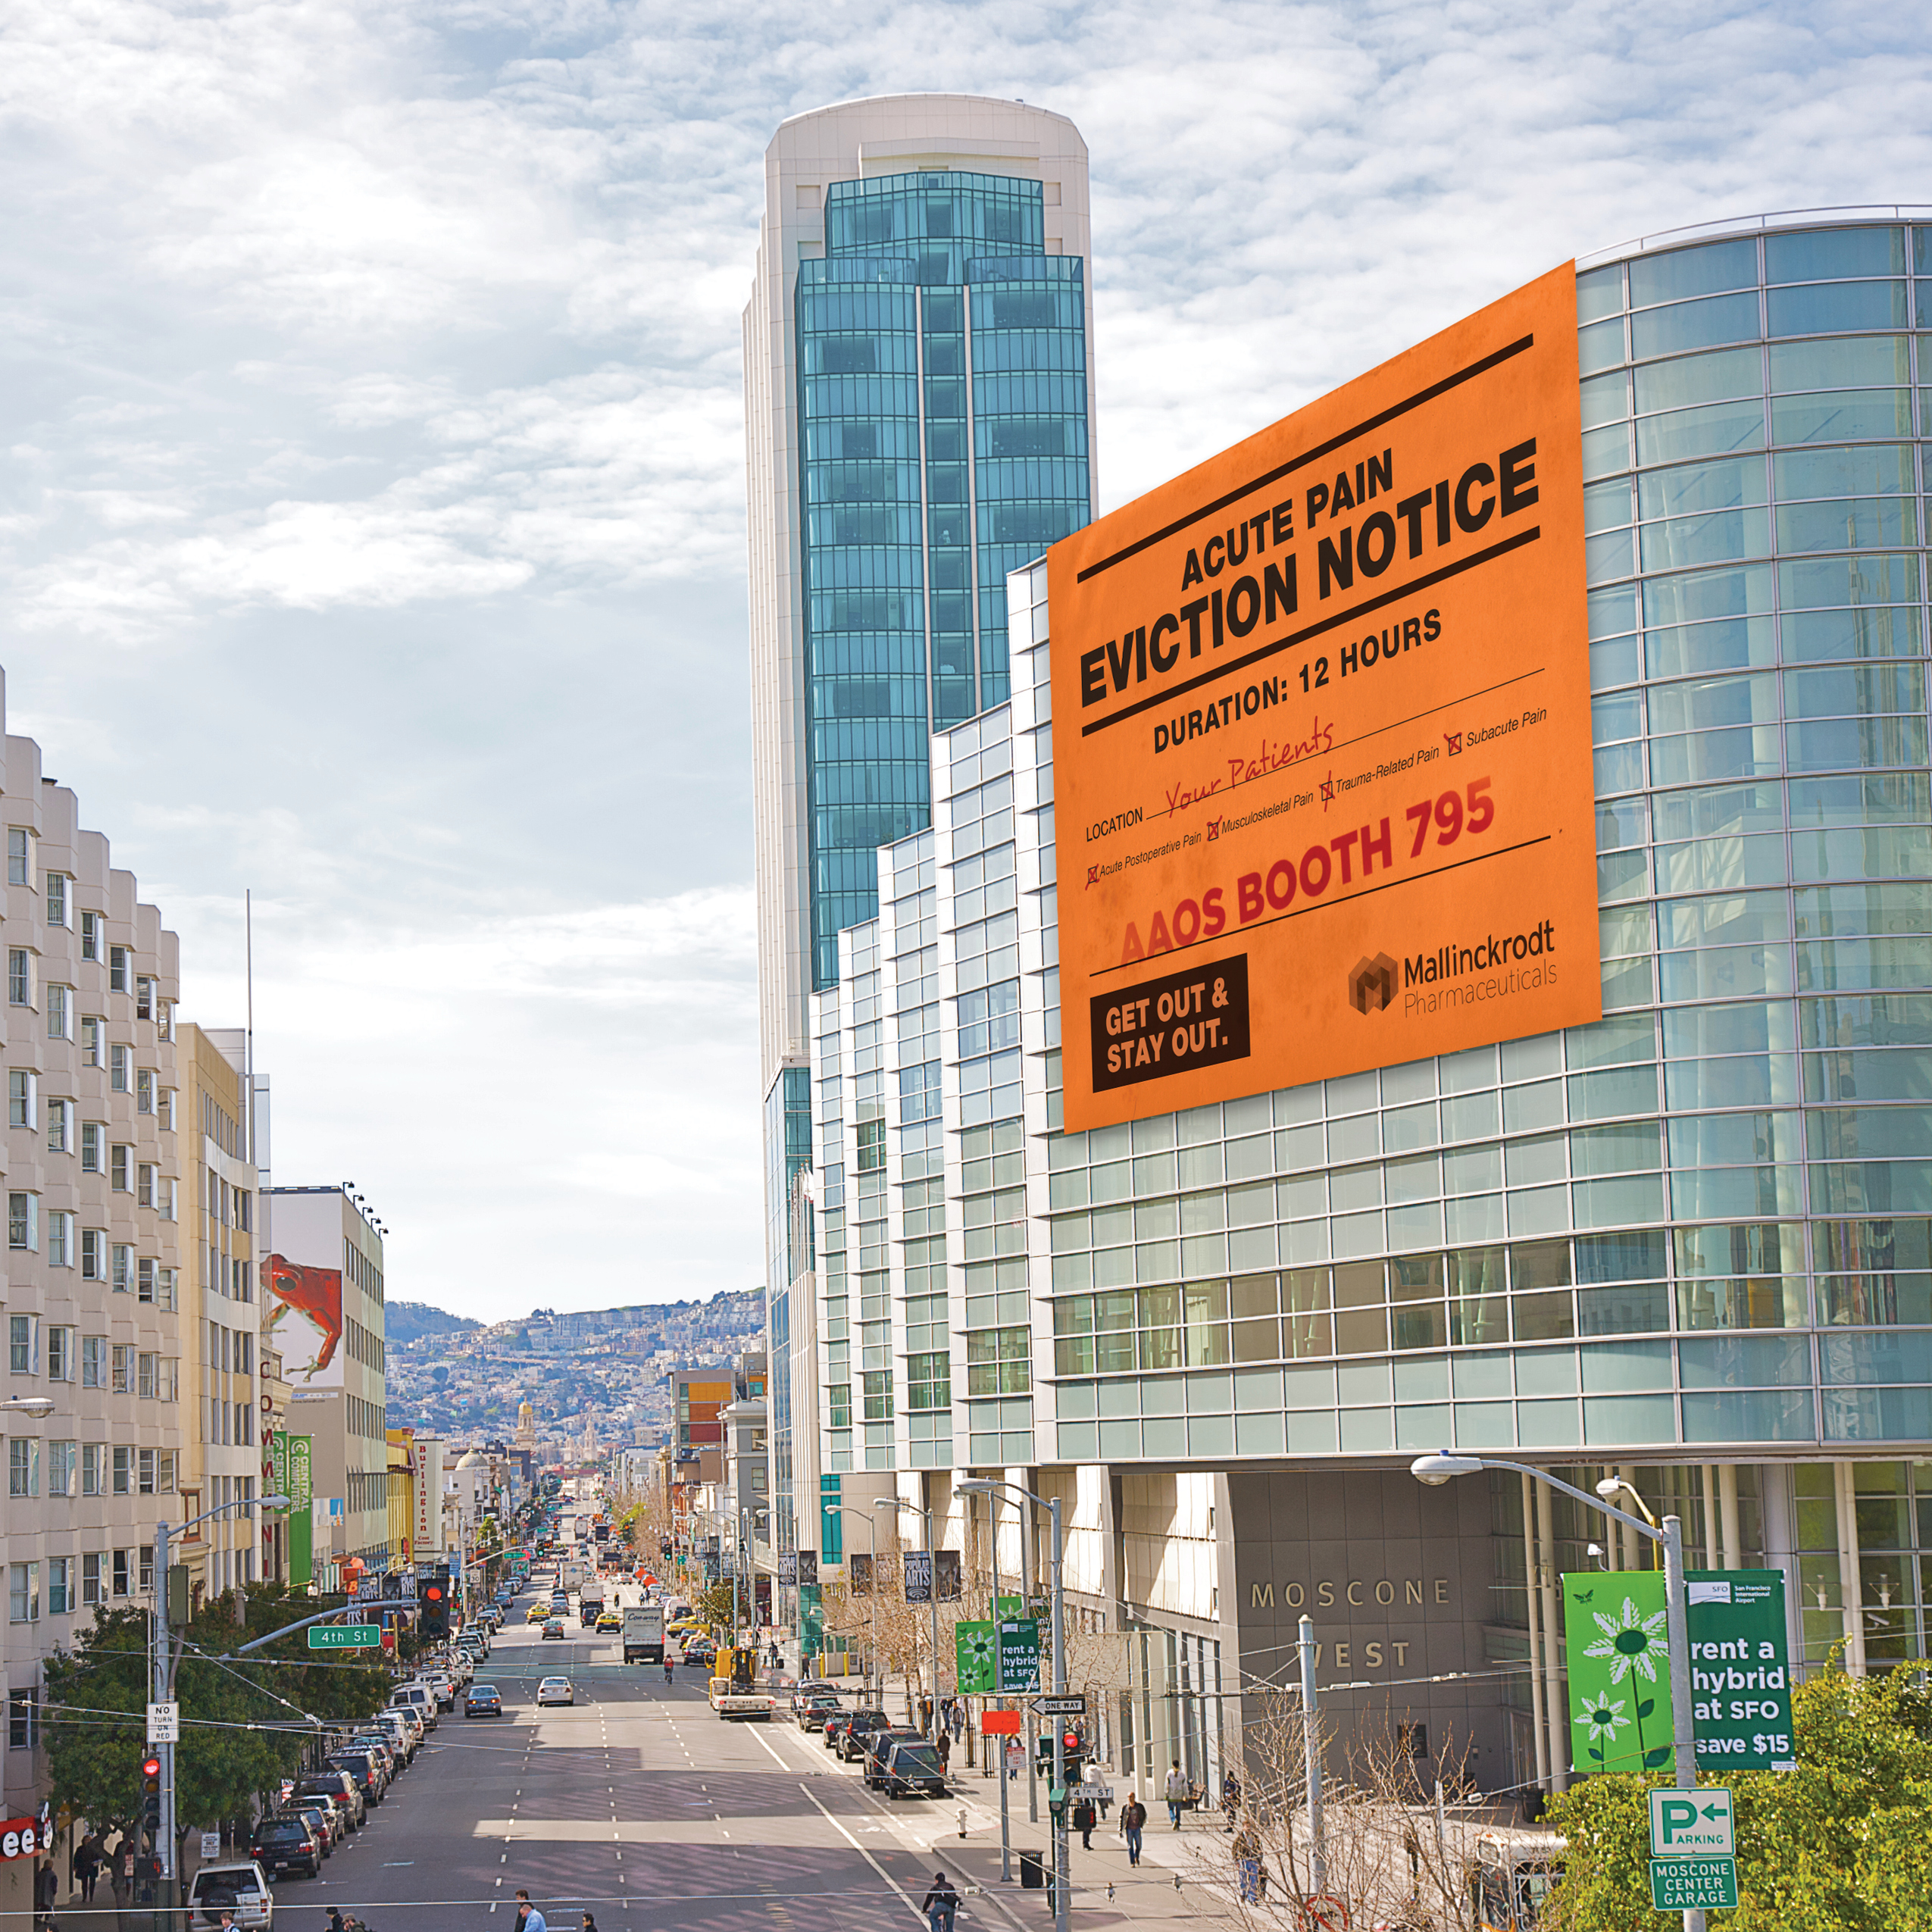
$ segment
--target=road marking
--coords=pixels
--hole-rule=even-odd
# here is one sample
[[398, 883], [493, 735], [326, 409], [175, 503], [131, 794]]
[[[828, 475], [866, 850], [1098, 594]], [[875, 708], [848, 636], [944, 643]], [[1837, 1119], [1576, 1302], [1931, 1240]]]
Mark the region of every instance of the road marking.
[[902, 1900], [916, 1919], [923, 1919], [926, 1915], [920, 1912], [906, 1891], [869, 1851], [846, 1827], [843, 1822], [819, 1801], [807, 1785], [801, 1782], [799, 1787], [823, 1815], [858, 1852]]

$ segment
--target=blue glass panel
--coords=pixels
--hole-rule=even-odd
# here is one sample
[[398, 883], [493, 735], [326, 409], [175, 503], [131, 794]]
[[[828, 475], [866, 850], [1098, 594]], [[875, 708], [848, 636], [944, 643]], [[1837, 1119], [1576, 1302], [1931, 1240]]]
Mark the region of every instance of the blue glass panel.
[[1771, 235], [1765, 242], [1766, 280], [1773, 283], [1902, 274], [1905, 267], [1903, 233], [1898, 227], [1885, 226], [1802, 231]]
[[1815, 335], [1844, 330], [1887, 330], [1908, 327], [1910, 320], [1905, 283], [1900, 280], [1815, 284], [1770, 290], [1768, 298], [1769, 333], [1774, 338]]
[[1637, 259], [1630, 263], [1630, 298], [1633, 307], [1752, 286], [1757, 278], [1757, 247], [1754, 239], [1743, 238], [1674, 250]]

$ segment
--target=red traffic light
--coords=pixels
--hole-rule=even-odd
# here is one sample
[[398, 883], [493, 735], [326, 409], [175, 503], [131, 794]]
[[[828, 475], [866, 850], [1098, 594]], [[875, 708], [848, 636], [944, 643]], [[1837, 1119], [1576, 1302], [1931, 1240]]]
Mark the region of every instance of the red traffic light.
[[144, 1778], [158, 1778], [161, 1773], [161, 1762], [158, 1757], [149, 1757], [143, 1761], [141, 1768]]

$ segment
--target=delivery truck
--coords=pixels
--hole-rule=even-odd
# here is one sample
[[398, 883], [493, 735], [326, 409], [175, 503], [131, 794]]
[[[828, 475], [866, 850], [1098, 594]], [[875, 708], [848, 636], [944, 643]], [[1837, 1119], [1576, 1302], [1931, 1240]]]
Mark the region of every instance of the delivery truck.
[[625, 1608], [623, 1612], [622, 1637], [623, 1656], [625, 1663], [662, 1664], [664, 1655], [664, 1619], [661, 1605], [644, 1605]]

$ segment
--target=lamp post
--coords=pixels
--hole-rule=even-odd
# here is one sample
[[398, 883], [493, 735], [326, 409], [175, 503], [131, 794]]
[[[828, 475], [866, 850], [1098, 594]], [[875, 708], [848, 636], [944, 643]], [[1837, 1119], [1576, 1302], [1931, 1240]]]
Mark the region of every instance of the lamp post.
[[1596, 1494], [1606, 1503], [1612, 1502], [1620, 1493], [1626, 1496], [1654, 1531], [1658, 1529], [1657, 1520], [1633, 1486], [1621, 1477], [1605, 1477], [1595, 1484]]
[[[841, 1505], [829, 1513], [852, 1515], [867, 1521], [872, 1564], [871, 1582], [868, 1594], [870, 1601], [871, 1652], [868, 1675], [868, 1687], [878, 1668], [877, 1612], [878, 1589], [876, 1543], [877, 1517], [874, 1512], [859, 1509], [853, 1506]], [[883, 1682], [880, 1679], [879, 1699], [883, 1704]], [[802, 1668], [802, 1637], [801, 1634], [801, 1662]]]
[[[1018, 1484], [995, 1478], [969, 1477], [955, 1483], [955, 1494], [980, 1494], [991, 1499], [996, 1491], [1005, 1490], [1049, 1509], [1052, 1535], [1052, 1640], [1055, 1694], [1064, 1696], [1067, 1688], [1062, 1574], [1062, 1524], [1060, 1499], [1044, 1498]], [[1070, 1874], [1064, 1724], [1057, 1717], [1054, 1726], [1054, 1784], [1062, 1799], [1052, 1824], [1055, 1864], [1054, 1915], [1055, 1932], [1067, 1932]], [[996, 1615], [995, 1644], [999, 1644], [998, 1618]]]
[[[1605, 1479], [1594, 1496], [1538, 1468], [1518, 1462], [1440, 1451], [1415, 1458], [1411, 1472], [1424, 1483], [1436, 1487], [1458, 1476], [1485, 1471], [1505, 1471], [1528, 1477], [1597, 1510], [1661, 1547], [1665, 1584], [1668, 1655], [1671, 1688], [1675, 1789], [1694, 1791], [1697, 1784], [1686, 1587], [1680, 1518], [1672, 1513], [1657, 1525], [1646, 1508], [1642, 1520], [1612, 1507], [1608, 1498], [1628, 1487], [1621, 1479]], [[1683, 1914], [1685, 1932], [1705, 1932], [1705, 1915], [1701, 1909], [1687, 1909]]]
[[[152, 1700], [157, 1704], [170, 1702], [178, 1656], [172, 1647], [169, 1599], [169, 1545], [173, 1529], [188, 1530], [237, 1508], [252, 1512], [256, 1508], [285, 1509], [292, 1506], [289, 1498], [280, 1494], [231, 1500], [173, 1527], [164, 1518], [157, 1523], [155, 1546], [155, 1632]], [[176, 1846], [175, 1745], [165, 1741], [155, 1747], [160, 1762], [161, 1812], [159, 1841], [156, 1845], [157, 1877], [169, 1895], [161, 1902], [171, 1912]]]
[[930, 1508], [896, 1496], [874, 1499], [874, 1509], [890, 1508], [908, 1512], [924, 1519], [927, 1537], [927, 1553], [929, 1564], [928, 1599], [932, 1653], [931, 1704], [933, 1725], [936, 1729], [938, 1720], [938, 1690], [939, 1672], [936, 1612], [936, 1555], [933, 1514]]

